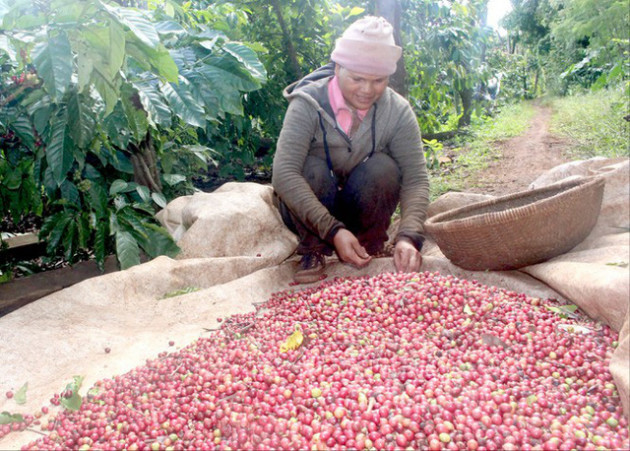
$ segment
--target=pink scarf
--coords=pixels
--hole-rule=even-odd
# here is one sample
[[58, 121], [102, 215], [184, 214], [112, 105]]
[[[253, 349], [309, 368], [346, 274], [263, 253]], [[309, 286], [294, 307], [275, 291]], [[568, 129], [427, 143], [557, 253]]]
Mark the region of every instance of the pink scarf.
[[[329, 100], [339, 126], [347, 133], [351, 130], [352, 124], [352, 109], [347, 105], [340, 88], [338, 77], [335, 75], [330, 81], [328, 85], [328, 90]], [[363, 120], [369, 110], [355, 110], [360, 120]]]

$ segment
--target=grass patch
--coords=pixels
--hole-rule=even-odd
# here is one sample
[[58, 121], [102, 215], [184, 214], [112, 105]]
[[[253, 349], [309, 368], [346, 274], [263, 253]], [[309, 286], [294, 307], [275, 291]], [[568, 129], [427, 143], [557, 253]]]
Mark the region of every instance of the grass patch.
[[571, 158], [582, 159], [600, 156], [610, 158], [630, 156], [630, 123], [623, 118], [629, 114], [628, 98], [622, 89], [610, 89], [591, 92], [576, 96], [549, 99], [548, 101], [554, 111], [550, 126], [551, 133], [564, 138], [571, 140], [573, 144], [569, 150]]
[[450, 154], [454, 156], [455, 164], [447, 166], [447, 171], [442, 168], [430, 172], [430, 199], [434, 200], [441, 195], [450, 191], [463, 191], [469, 184], [466, 179], [469, 175], [484, 169], [488, 166], [489, 162], [501, 156], [492, 142], [508, 139], [522, 134], [526, 131], [535, 112], [533, 105], [529, 102], [522, 102], [517, 104], [505, 105], [496, 116], [487, 118], [473, 118], [468, 134], [458, 137], [452, 145], [444, 148], [442, 152], [446, 155]]

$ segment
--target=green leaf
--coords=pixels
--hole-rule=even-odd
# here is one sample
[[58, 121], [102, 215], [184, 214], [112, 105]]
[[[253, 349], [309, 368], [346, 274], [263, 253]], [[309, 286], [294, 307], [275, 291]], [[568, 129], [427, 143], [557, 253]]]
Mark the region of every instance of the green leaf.
[[223, 49], [237, 59], [240, 63], [244, 65], [253, 77], [260, 82], [266, 81], [267, 73], [265, 68], [258, 58], [257, 54], [248, 47], [240, 43], [234, 42], [231, 42], [224, 44]]
[[27, 382], [14, 394], [14, 399], [17, 404], [22, 405], [26, 403], [26, 393], [28, 388], [28, 384]]
[[181, 289], [172, 291], [172, 292], [165, 293], [161, 299], [166, 299], [183, 295], [198, 291], [200, 290], [200, 288], [190, 286], [192, 287], [188, 287]]
[[64, 211], [62, 211], [54, 215], [48, 220], [45, 222], [50, 224], [51, 230], [47, 237], [47, 251], [52, 254], [56, 251], [60, 243], [65, 231], [67, 226], [71, 221], [72, 217]]
[[51, 126], [50, 137], [46, 151], [46, 160], [52, 171], [52, 174], [57, 185], [59, 187], [66, 177], [68, 172], [71, 168], [74, 160], [73, 151], [73, 144], [69, 135], [67, 132], [68, 118], [64, 111], [60, 114], [56, 115]]
[[96, 121], [92, 114], [92, 110], [89, 104], [83, 96], [74, 90], [68, 98], [67, 107], [68, 115], [69, 133], [75, 143], [81, 148], [88, 147], [95, 134], [96, 128]]
[[49, 36], [47, 41], [37, 44], [33, 51], [33, 62], [37, 70], [38, 75], [43, 79], [44, 85], [48, 93], [55, 99], [60, 99], [63, 95], [70, 82], [72, 74], [72, 64], [73, 58], [69, 41], [65, 33], [61, 32], [58, 34]]
[[140, 263], [140, 259], [139, 254], [140, 250], [137, 242], [130, 232], [124, 231], [117, 231], [115, 235], [116, 245], [116, 254], [122, 270], [126, 269]]
[[128, 188], [129, 184], [123, 180], [119, 179], [115, 179], [112, 183], [109, 190], [109, 195], [112, 196], [121, 192], [123, 192]]
[[95, 223], [94, 243], [93, 245], [94, 255], [98, 266], [101, 271], [104, 267], [104, 264], [107, 253], [106, 251], [109, 232], [108, 223], [107, 221], [100, 220]]
[[182, 35], [186, 33], [186, 30], [177, 22], [173, 20], [164, 20], [166, 21], [157, 22], [155, 25], [156, 30], [163, 35]]
[[101, 97], [105, 105], [105, 116], [108, 116], [115, 108], [120, 96], [120, 80], [117, 78], [113, 80], [105, 78], [105, 76], [98, 71], [94, 71], [92, 79], [95, 88]]
[[32, 150], [35, 148], [35, 144], [36, 138], [33, 131], [33, 126], [31, 122], [28, 117], [24, 115], [20, 115], [10, 124], [11, 128], [20, 139], [22, 143]]
[[[128, 145], [131, 139], [131, 133], [127, 128], [128, 120], [121, 103], [117, 103], [111, 113], [105, 118], [103, 127], [107, 136], [111, 141], [113, 145], [117, 146], [118, 148], [125, 149]], [[115, 102], [118, 102], [117, 97]]]
[[178, 79], [178, 68], [169, 51], [161, 44], [155, 49], [145, 46], [139, 42], [136, 44], [132, 43], [128, 43], [126, 47], [127, 55], [141, 68], [146, 71], [156, 72], [161, 76], [163, 80], [170, 82], [177, 83]]
[[0, 413], [0, 425], [23, 422], [24, 420], [23, 416], [20, 414], [12, 414], [7, 411], [4, 411]]
[[80, 208], [81, 204], [80, 194], [75, 184], [68, 180], [64, 180], [60, 186], [60, 189], [62, 198], [68, 200], [69, 203], [76, 205]]
[[73, 411], [77, 411], [80, 409], [82, 402], [82, 398], [79, 394], [80, 389], [84, 378], [83, 376], [74, 376], [73, 381], [66, 386], [66, 390], [71, 390], [72, 394], [69, 398], [61, 397], [60, 399], [60, 403], [65, 409]]
[[205, 122], [204, 111], [202, 106], [194, 100], [189, 90], [187, 81], [182, 77], [180, 77], [180, 84], [176, 85], [171, 83], [166, 83], [161, 85], [161, 90], [167, 99], [174, 113], [186, 123], [192, 125], [200, 127], [205, 127]]
[[155, 203], [159, 206], [166, 209], [167, 203], [166, 199], [162, 193], [153, 193], [152, 192], [151, 197]]
[[153, 126], [159, 125], [167, 128], [171, 126], [171, 111], [156, 86], [147, 81], [133, 82], [133, 86], [137, 91], [142, 105], [147, 113], [147, 118], [150, 124]]
[[574, 312], [579, 308], [576, 305], [571, 304], [567, 305], [554, 306], [544, 305], [548, 310], [564, 318], [568, 317], [575, 316]]
[[174, 186], [187, 180], [186, 176], [185, 176], [181, 174], [164, 174], [162, 178], [163, 178], [164, 182], [170, 186]]
[[140, 11], [128, 8], [104, 5], [104, 9], [121, 24], [127, 27], [133, 34], [137, 38], [146, 45], [152, 48], [156, 48], [160, 43], [159, 35], [152, 23]]
[[69, 222], [62, 238], [62, 248], [65, 249], [64, 256], [66, 261], [73, 262], [73, 258], [77, 251], [77, 227], [78, 221], [74, 220]]
[[245, 71], [238, 61], [233, 58], [215, 56], [207, 58], [207, 64], [198, 68], [198, 72], [204, 75], [210, 81], [212, 89], [223, 89], [224, 86], [230, 86], [240, 91], [245, 92], [254, 90], [259, 88], [260, 84], [252, 79], [251, 75]]
[[144, 225], [148, 234], [148, 239], [143, 244], [143, 249], [149, 256], [154, 257], [161, 255], [166, 255], [172, 258], [176, 256], [180, 252], [180, 248], [177, 246], [172, 237], [167, 230], [162, 227], [155, 224], [148, 223]]
[[143, 185], [140, 185], [136, 187], [136, 191], [137, 191], [140, 197], [144, 202], [148, 202], [151, 198], [151, 194], [149, 188]]

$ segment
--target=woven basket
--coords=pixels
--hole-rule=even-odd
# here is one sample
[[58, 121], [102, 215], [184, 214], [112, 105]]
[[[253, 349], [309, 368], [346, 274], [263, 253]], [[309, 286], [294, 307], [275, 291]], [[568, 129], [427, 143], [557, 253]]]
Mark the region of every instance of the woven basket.
[[560, 182], [544, 187], [487, 200], [444, 212], [429, 218], [425, 223], [425, 230], [432, 236], [444, 255], [456, 265], [469, 270], [505, 270], [514, 269], [542, 262], [569, 251], [588, 235], [596, 223], [601, 206], [605, 182], [602, 177], [589, 177]]

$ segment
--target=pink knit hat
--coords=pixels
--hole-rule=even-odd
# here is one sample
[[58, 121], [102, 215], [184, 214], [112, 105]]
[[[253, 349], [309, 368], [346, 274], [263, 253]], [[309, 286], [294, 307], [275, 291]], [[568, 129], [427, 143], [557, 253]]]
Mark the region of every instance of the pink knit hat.
[[388, 76], [396, 72], [396, 64], [402, 53], [402, 49], [394, 43], [393, 28], [389, 22], [382, 17], [366, 16], [351, 24], [337, 41], [331, 56], [332, 61], [352, 71], [371, 75]]

